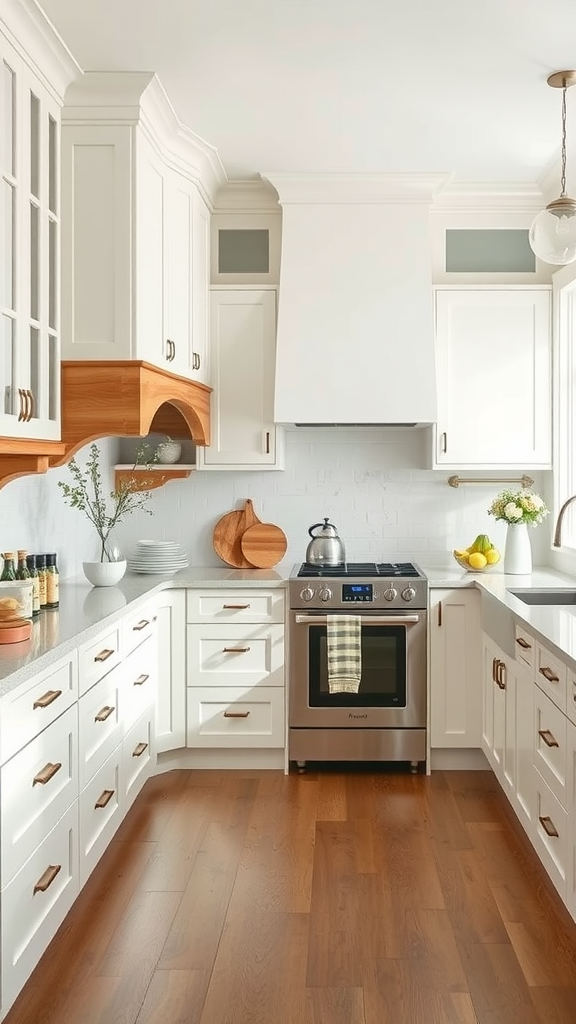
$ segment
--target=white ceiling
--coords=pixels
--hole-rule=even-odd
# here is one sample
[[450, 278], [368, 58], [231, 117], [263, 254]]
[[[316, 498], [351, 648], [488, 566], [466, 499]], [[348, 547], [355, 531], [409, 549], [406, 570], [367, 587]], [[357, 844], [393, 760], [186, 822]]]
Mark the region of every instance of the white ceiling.
[[[535, 182], [559, 159], [561, 93], [545, 85], [549, 72], [576, 67], [576, 0], [41, 0], [41, 5], [83, 69], [156, 71], [182, 123], [216, 147], [229, 179], [252, 179], [261, 171], [386, 173], [421, 172], [452, 173], [455, 182]], [[568, 92], [568, 140], [576, 135], [576, 88]]]

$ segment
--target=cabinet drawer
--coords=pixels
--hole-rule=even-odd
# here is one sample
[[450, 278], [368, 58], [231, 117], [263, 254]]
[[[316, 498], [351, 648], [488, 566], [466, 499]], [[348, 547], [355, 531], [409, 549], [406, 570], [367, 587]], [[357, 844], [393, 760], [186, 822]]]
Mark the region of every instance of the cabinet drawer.
[[4, 1012], [10, 1006], [58, 929], [79, 891], [78, 870], [78, 808], [76, 800], [2, 893], [1, 939], [2, 959], [2, 1002]]
[[239, 696], [237, 688], [195, 688], [188, 689], [187, 734], [187, 746], [192, 747], [284, 747], [285, 731], [284, 691], [276, 687], [259, 687], [253, 691]]
[[534, 825], [534, 846], [548, 874], [561, 896], [565, 901], [567, 888], [568, 819], [567, 813], [535, 768], [536, 810]]
[[123, 666], [121, 663], [99, 681], [79, 699], [79, 788], [82, 790], [120, 742], [122, 734], [120, 689], [123, 679]]
[[535, 679], [538, 685], [565, 714], [566, 712], [566, 693], [567, 671], [566, 666], [559, 658], [544, 647], [537, 643], [536, 654], [536, 666]]
[[28, 682], [3, 698], [0, 704], [0, 744], [1, 762], [4, 763], [66, 710], [76, 702], [78, 694], [78, 666], [76, 653], [74, 652]]
[[127, 655], [155, 632], [156, 626], [156, 614], [151, 606], [145, 605], [131, 615], [127, 615], [123, 621], [122, 628], [123, 654]]
[[114, 627], [100, 633], [97, 638], [79, 648], [79, 691], [82, 695], [96, 682], [105, 675], [121, 661], [121, 623], [117, 623]]
[[247, 590], [233, 589], [229, 591], [218, 589], [200, 590], [192, 589], [187, 591], [187, 623], [284, 623], [284, 591], [280, 589], [268, 590]]
[[547, 696], [536, 687], [534, 723], [534, 764], [562, 806], [567, 807], [567, 720], [565, 716]]
[[154, 709], [150, 708], [131, 728], [125, 736], [122, 743], [121, 784], [121, 800], [123, 804], [123, 813], [127, 811], [154, 768], [156, 761], [156, 752], [154, 730]]
[[77, 707], [71, 707], [61, 716], [2, 767], [0, 774], [0, 786], [2, 794], [0, 809], [1, 878], [3, 888], [38, 846], [78, 795], [77, 740]]
[[187, 626], [187, 684], [197, 686], [237, 686], [245, 688], [261, 685], [284, 687], [284, 625], [249, 625], [231, 625], [227, 626], [191, 625]]
[[576, 723], [576, 672], [569, 668], [567, 670], [567, 697], [566, 710], [568, 716], [575, 725]]
[[109, 758], [105, 761], [80, 794], [79, 801], [79, 823], [80, 885], [84, 884], [104, 852], [121, 821], [120, 783], [122, 748], [120, 743]]
[[536, 643], [532, 636], [521, 626], [517, 624], [515, 626], [515, 642], [516, 660], [522, 663], [533, 671], [534, 668]]
[[151, 635], [125, 659], [120, 668], [122, 675], [120, 694], [121, 717], [125, 731], [131, 727], [144, 711], [155, 703], [157, 678], [157, 652], [156, 637]]

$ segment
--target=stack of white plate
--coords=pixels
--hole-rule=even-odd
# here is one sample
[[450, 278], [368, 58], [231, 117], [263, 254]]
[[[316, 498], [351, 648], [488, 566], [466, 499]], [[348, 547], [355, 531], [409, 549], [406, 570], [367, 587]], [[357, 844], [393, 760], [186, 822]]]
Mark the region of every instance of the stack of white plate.
[[178, 542], [170, 541], [139, 540], [135, 551], [130, 555], [127, 561], [127, 567], [132, 571], [149, 574], [160, 574], [171, 575], [188, 566], [189, 562], [187, 553], [183, 550]]

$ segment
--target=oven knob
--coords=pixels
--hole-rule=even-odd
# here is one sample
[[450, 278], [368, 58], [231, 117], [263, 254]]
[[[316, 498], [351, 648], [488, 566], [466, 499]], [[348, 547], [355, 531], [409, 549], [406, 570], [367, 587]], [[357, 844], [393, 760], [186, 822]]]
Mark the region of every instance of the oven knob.
[[396, 589], [392, 588], [387, 588], [384, 592], [383, 596], [386, 601], [391, 602], [397, 597], [397, 593]]
[[402, 598], [406, 601], [410, 601], [414, 599], [415, 595], [415, 591], [413, 587], [408, 587], [402, 591]]
[[319, 591], [319, 597], [321, 601], [326, 602], [332, 598], [332, 594], [331, 590], [327, 588], [324, 588]]
[[308, 602], [312, 600], [314, 596], [314, 592], [311, 587], [307, 587], [302, 590], [300, 594], [300, 598], [305, 601]]

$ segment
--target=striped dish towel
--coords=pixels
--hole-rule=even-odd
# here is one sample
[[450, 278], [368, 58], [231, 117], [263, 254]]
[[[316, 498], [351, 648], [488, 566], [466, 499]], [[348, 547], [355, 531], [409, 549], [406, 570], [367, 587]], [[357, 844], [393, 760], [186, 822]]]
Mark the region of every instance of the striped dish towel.
[[327, 618], [327, 644], [328, 684], [330, 693], [358, 693], [361, 676], [361, 616], [354, 616], [331, 614]]

